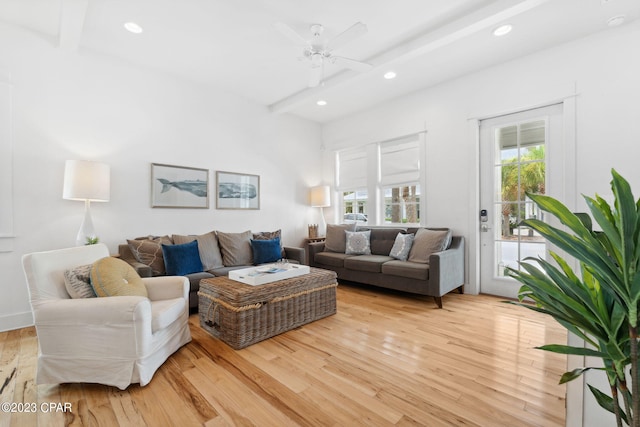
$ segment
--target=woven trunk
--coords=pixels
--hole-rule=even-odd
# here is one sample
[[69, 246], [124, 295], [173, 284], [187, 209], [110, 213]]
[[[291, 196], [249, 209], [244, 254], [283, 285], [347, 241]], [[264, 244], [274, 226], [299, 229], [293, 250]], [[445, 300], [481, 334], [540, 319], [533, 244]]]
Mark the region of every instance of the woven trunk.
[[336, 290], [337, 284], [335, 272], [311, 267], [311, 272], [305, 275], [257, 286], [252, 286], [223, 277], [204, 279], [200, 282], [199, 299], [200, 326], [216, 338], [220, 339], [235, 349], [239, 349], [308, 323], [336, 313]]

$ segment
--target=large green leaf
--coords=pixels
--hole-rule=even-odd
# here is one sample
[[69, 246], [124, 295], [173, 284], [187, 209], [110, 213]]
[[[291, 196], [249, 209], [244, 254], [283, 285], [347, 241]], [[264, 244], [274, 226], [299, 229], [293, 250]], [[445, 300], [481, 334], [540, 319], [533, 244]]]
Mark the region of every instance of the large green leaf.
[[581, 239], [564, 231], [555, 228], [539, 220], [528, 219], [522, 222], [525, 225], [532, 228], [537, 231], [555, 245], [580, 261], [587, 265], [599, 282], [609, 283], [615, 291], [611, 294], [629, 307], [632, 303], [625, 289], [622, 276], [616, 266], [611, 260], [601, 245], [597, 243], [597, 239], [593, 239], [597, 246], [595, 247]]
[[615, 404], [613, 398], [605, 394], [598, 389], [588, 384], [589, 387], [596, 400], [601, 407], [610, 412], [615, 414], [614, 404], [618, 406], [618, 409], [622, 419], [628, 424], [628, 419], [627, 415], [619, 405], [616, 401]]
[[565, 345], [551, 344], [537, 347], [535, 348], [547, 351], [562, 354], [566, 354], [586, 356], [591, 356], [601, 358], [606, 358], [607, 354], [600, 351], [582, 347], [577, 347]]
[[573, 380], [579, 377], [584, 373], [588, 371], [593, 369], [600, 370], [604, 370], [604, 368], [584, 367], [586, 368], [577, 368], [571, 371], [567, 372], [564, 373], [561, 377], [559, 384], [564, 384]]

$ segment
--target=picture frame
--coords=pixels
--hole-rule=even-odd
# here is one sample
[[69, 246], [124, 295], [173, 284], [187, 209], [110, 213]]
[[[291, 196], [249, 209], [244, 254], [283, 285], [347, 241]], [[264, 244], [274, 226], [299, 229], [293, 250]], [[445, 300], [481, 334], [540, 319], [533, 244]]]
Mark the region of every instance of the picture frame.
[[216, 171], [216, 209], [251, 209], [256, 210], [260, 209], [260, 176], [256, 175], [230, 172], [220, 171]]
[[205, 209], [209, 208], [209, 170], [198, 168], [155, 163], [151, 163], [151, 208], [198, 208]]

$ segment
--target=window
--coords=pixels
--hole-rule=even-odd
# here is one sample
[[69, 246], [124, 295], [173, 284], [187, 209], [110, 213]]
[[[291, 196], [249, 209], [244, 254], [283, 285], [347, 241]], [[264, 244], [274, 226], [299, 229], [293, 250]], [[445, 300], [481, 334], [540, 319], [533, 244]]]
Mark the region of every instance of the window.
[[337, 188], [342, 194], [342, 212], [343, 216], [342, 220], [346, 222], [356, 222], [360, 223], [365, 221], [358, 221], [357, 213], [361, 218], [366, 217], [367, 211], [367, 161], [366, 150], [362, 148], [341, 151], [336, 157], [337, 167]]
[[420, 224], [421, 201], [420, 194], [421, 166], [423, 133], [419, 133], [405, 137], [338, 152], [336, 156], [336, 176], [337, 188], [341, 193], [341, 214], [343, 222], [375, 225], [386, 224]]
[[384, 188], [384, 223], [390, 224], [401, 223], [420, 224], [420, 199], [419, 195], [421, 187], [417, 184], [404, 186], [388, 187]]
[[380, 180], [383, 192], [384, 212], [384, 223], [403, 223], [420, 224], [419, 198], [420, 190], [420, 158], [419, 135], [412, 135], [408, 137], [380, 143], [380, 154], [381, 176]]
[[357, 223], [359, 224], [368, 222], [367, 209], [366, 211], [367, 201], [367, 190], [361, 190], [357, 191], [346, 191], [342, 193], [343, 207], [343, 223]]

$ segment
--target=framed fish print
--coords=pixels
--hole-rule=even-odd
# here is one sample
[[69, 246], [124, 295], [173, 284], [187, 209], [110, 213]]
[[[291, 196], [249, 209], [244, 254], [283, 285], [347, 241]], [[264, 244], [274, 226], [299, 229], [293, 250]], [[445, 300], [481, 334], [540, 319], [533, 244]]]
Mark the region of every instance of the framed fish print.
[[151, 163], [151, 208], [209, 208], [209, 173], [208, 169], [203, 169], [154, 163]]
[[260, 209], [260, 177], [256, 175], [217, 171], [216, 174], [216, 209]]

